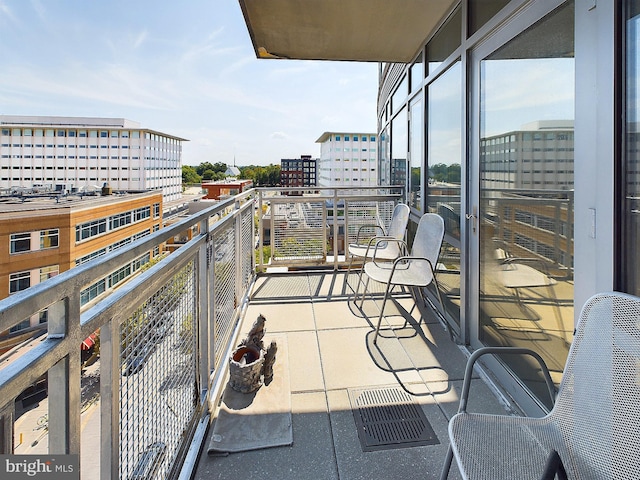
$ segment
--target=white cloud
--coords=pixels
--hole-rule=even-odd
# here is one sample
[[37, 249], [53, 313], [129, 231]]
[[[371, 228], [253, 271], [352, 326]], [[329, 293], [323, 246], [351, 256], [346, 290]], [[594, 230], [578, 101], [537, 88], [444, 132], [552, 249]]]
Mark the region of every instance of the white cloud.
[[2, 20], [7, 19], [9, 23], [16, 25], [20, 25], [19, 21], [16, 17], [11, 8], [2, 1], [0, 1], [0, 24], [4, 23]]
[[270, 138], [277, 140], [285, 140], [289, 137], [283, 132], [273, 132], [272, 134], [271, 132]]
[[238, 165], [278, 163], [281, 158], [294, 158], [305, 152], [316, 156], [320, 148], [314, 141], [326, 130], [372, 129], [376, 122], [375, 110], [377, 78], [376, 65], [343, 62], [269, 61], [256, 59], [238, 2], [196, 0], [183, 4], [173, 3], [159, 8], [150, 0], [130, 1], [130, 15], [125, 16], [108, 2], [84, 2], [81, 10], [75, 2], [57, 2], [55, 8], [42, 1], [0, 0], [0, 25], [4, 30], [27, 20], [38, 24], [26, 35], [2, 35], [1, 42], [5, 53], [0, 71], [0, 106], [6, 113], [32, 115], [63, 115], [124, 117], [139, 122], [144, 126], [189, 139], [184, 145], [184, 164], [195, 164], [204, 161], [232, 163], [234, 155]]
[[133, 41], [133, 47], [134, 49], [138, 49], [145, 41], [148, 35], [148, 31], [146, 29], [142, 31], [136, 36], [134, 43]]

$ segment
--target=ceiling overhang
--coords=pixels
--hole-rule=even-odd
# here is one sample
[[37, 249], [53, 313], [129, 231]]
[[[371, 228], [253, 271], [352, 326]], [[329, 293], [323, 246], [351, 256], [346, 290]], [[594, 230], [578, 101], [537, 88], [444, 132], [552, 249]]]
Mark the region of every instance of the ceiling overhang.
[[314, 60], [334, 60], [407, 63], [412, 61], [427, 37], [458, 0], [239, 0], [257, 58], [276, 58]]

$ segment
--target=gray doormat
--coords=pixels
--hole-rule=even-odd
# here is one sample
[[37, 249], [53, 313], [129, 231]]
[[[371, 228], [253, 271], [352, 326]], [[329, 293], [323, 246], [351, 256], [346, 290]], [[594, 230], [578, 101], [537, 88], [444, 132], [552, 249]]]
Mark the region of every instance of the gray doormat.
[[397, 388], [379, 388], [377, 389], [350, 389], [348, 392], [361, 446], [364, 452], [429, 445], [435, 445], [440, 443], [421, 407], [414, 401], [412, 397], [402, 390]]
[[214, 424], [208, 448], [208, 454], [212, 456], [279, 446], [289, 445], [293, 444], [290, 383], [288, 357], [287, 339], [285, 335], [265, 337], [264, 342], [268, 345], [272, 339], [277, 342], [277, 351], [273, 379], [270, 384], [261, 386], [255, 393], [240, 393], [235, 391], [227, 384]]

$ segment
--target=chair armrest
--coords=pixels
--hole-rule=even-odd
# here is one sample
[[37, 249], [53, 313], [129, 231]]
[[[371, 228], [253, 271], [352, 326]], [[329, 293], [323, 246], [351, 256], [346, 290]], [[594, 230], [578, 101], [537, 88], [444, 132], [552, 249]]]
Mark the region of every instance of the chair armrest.
[[[402, 264], [406, 264], [408, 262], [425, 262], [428, 264], [432, 274], [435, 279], [435, 269], [430, 259], [423, 257], [404, 255], [405, 256], [400, 256], [394, 260], [392, 269], [391, 278], [393, 277], [393, 273], [396, 269], [401, 267]], [[405, 246], [406, 249], [406, 243]]]
[[360, 235], [362, 230], [366, 228], [367, 229], [371, 229], [375, 231], [379, 230], [383, 236], [387, 233], [385, 231], [380, 225], [376, 224], [363, 224], [361, 225], [360, 225], [357, 232], [356, 239], [355, 243], [359, 245], [360, 245]]
[[469, 358], [465, 369], [462, 392], [461, 391], [458, 413], [466, 413], [467, 404], [473, 370], [475, 364], [480, 357], [489, 354], [524, 354], [529, 355], [538, 361], [545, 380], [550, 397], [552, 402], [555, 402], [555, 387], [551, 378], [547, 365], [539, 354], [531, 349], [519, 347], [482, 347], [475, 351]]
[[[369, 239], [365, 253], [364, 257], [365, 261], [370, 257], [370, 252], [373, 251], [375, 256], [375, 251], [377, 250], [379, 243], [391, 241], [395, 242], [398, 240], [394, 237], [382, 236], [376, 236]], [[359, 247], [363, 247], [365, 245], [358, 245]], [[354, 245], [353, 243], [349, 245]]]
[[[382, 237], [375, 237], [370, 240], [367, 252], [368, 253], [370, 248], [373, 246], [373, 251], [372, 260], [375, 264], [376, 260], [376, 253], [379, 248], [381, 243], [387, 244], [390, 243], [394, 243], [398, 244], [399, 250], [402, 254], [406, 254], [407, 249], [407, 245], [404, 240], [393, 237], [384, 236]], [[397, 257], [400, 258], [408, 258], [406, 257]], [[398, 258], [394, 261], [397, 262]]]

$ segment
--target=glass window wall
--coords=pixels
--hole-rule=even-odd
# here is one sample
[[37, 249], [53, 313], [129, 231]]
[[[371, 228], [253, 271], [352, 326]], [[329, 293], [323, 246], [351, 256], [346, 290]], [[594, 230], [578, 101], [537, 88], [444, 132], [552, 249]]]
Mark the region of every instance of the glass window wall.
[[634, 0], [628, 2], [626, 16], [626, 94], [625, 161], [623, 165], [622, 186], [623, 197], [622, 202], [622, 250], [619, 257], [625, 261], [620, 262], [621, 267], [622, 284], [619, 289], [635, 295], [640, 295], [640, 254], [638, 246], [640, 245], [640, 151], [638, 144], [640, 137], [640, 74], [640, 8], [640, 1]]
[[408, 130], [407, 109], [406, 104], [392, 121], [391, 163], [390, 168], [390, 179], [392, 185], [407, 185], [407, 172]]
[[443, 217], [445, 224], [445, 234], [438, 273], [438, 278], [444, 305], [449, 317], [459, 325], [461, 280], [460, 272], [461, 245], [460, 241], [461, 227], [461, 179], [462, 157], [462, 99], [463, 95], [461, 62], [457, 61], [451, 67], [428, 86], [427, 158], [429, 175], [426, 191], [429, 212], [437, 213]]
[[419, 212], [423, 210], [422, 203], [423, 199], [422, 184], [422, 166], [424, 161], [423, 154], [423, 133], [424, 129], [423, 110], [423, 103], [421, 95], [412, 101], [410, 108], [410, 135], [409, 139], [410, 161], [409, 190], [409, 197], [408, 205]]
[[[480, 64], [480, 144], [479, 148], [480, 214], [480, 314], [479, 339], [483, 344], [527, 347], [539, 352], [550, 368], [555, 381], [559, 383], [572, 337], [574, 323], [573, 300], [573, 195], [574, 41], [574, 2], [569, 2], [482, 60]], [[506, 355], [503, 360], [541, 401], [549, 405], [542, 380], [529, 358]], [[543, 164], [544, 168], [530, 168], [534, 163]]]
[[430, 73], [437, 69], [443, 62], [448, 57], [461, 45], [461, 32], [462, 18], [461, 11], [459, 7], [445, 24], [427, 44], [426, 49], [427, 55], [427, 62], [428, 72]]

